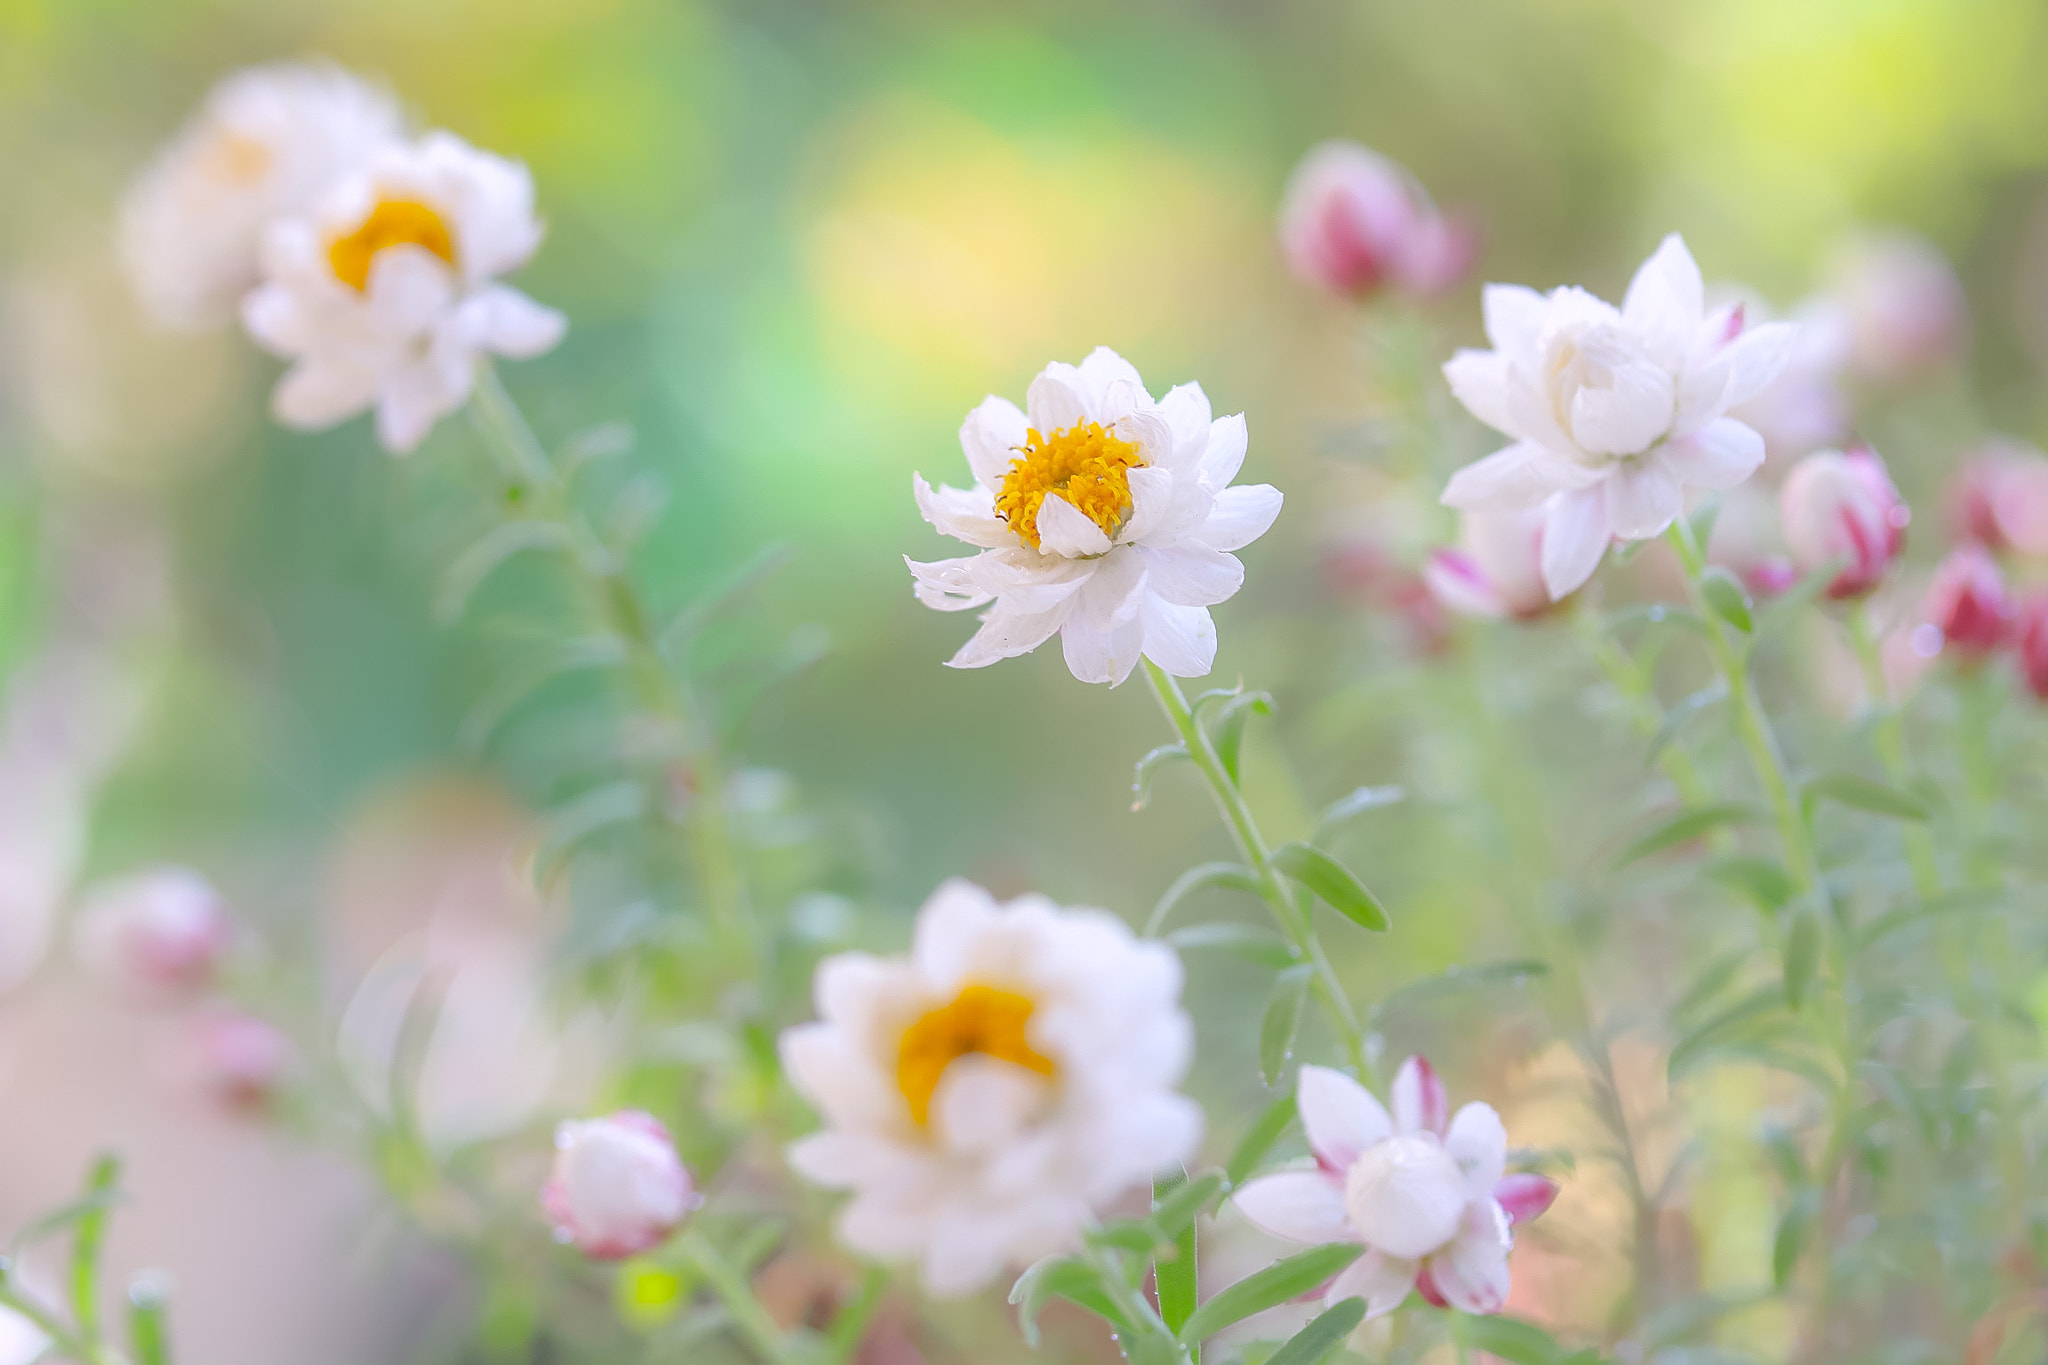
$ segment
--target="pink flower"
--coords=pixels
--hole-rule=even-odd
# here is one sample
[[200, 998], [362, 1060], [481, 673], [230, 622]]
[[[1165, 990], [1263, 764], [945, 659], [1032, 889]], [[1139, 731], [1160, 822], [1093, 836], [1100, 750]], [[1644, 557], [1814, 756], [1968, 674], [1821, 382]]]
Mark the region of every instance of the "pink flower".
[[2024, 443], [2004, 438], [1994, 438], [1963, 466], [1951, 488], [1951, 518], [1957, 536], [1979, 542], [1993, 552], [2011, 551], [2030, 556], [2048, 556], [2048, 455]]
[[2048, 593], [2030, 598], [2020, 609], [2017, 633], [2017, 646], [2022, 675], [2028, 687], [2038, 699], [2048, 700]]
[[1860, 596], [1874, 588], [1902, 551], [1910, 512], [1899, 495], [1880, 456], [1865, 446], [1845, 452], [1823, 451], [1804, 458], [1789, 473], [1781, 493], [1781, 520], [1793, 560], [1803, 572], [1811, 572], [1832, 561], [1845, 561], [1845, 566], [1828, 588], [1828, 595], [1838, 599]]
[[76, 938], [82, 960], [97, 976], [120, 991], [139, 998], [160, 1000], [190, 995], [208, 985], [232, 938], [233, 926], [224, 902], [212, 885], [197, 872], [178, 866], [163, 866], [89, 889], [80, 916]]
[[1541, 507], [1462, 513], [1459, 543], [1433, 551], [1424, 569], [1424, 579], [1432, 596], [1448, 610], [1477, 617], [1530, 619], [1546, 613], [1553, 605], [1542, 575], [1542, 542], [1546, 511]]
[[595, 1260], [615, 1260], [643, 1253], [667, 1240], [699, 1201], [692, 1177], [678, 1156], [668, 1130], [649, 1113], [624, 1109], [604, 1117], [560, 1124], [556, 1137], [557, 1155], [540, 1199], [560, 1241], [572, 1244]]
[[2011, 635], [2016, 609], [1997, 562], [1980, 545], [1959, 546], [1940, 563], [1928, 590], [1923, 609], [1926, 619], [1941, 630], [1946, 645], [1968, 658], [1980, 658], [2000, 648]]
[[199, 1088], [231, 1108], [256, 1109], [267, 1102], [290, 1071], [295, 1054], [289, 1039], [273, 1025], [255, 1016], [230, 1009], [215, 1009], [198, 1014], [187, 1023], [186, 1066]]
[[1352, 142], [1329, 141], [1312, 148], [1296, 168], [1285, 191], [1280, 220], [1281, 244], [1291, 268], [1303, 281], [1340, 295], [1365, 296], [1387, 287], [1423, 296], [1452, 287], [1470, 267], [1477, 250], [1476, 233], [1466, 224], [1445, 219], [1419, 184], [1395, 163]]
[[1831, 273], [1831, 293], [1842, 308], [1849, 331], [1852, 366], [1868, 379], [1880, 384], [1913, 378], [1956, 359], [1968, 344], [1969, 311], [1962, 287], [1947, 259], [1930, 242], [1907, 232], [1881, 231], [1858, 234], [1838, 249]]
[[1331, 1282], [1323, 1298], [1328, 1306], [1353, 1296], [1365, 1299], [1368, 1319], [1391, 1312], [1416, 1288], [1430, 1301], [1473, 1313], [1497, 1313], [1508, 1299], [1512, 1225], [1538, 1217], [1554, 1200], [1558, 1187], [1540, 1175], [1506, 1173], [1506, 1136], [1498, 1114], [1485, 1103], [1466, 1104], [1452, 1116], [1442, 1083], [1424, 1058], [1410, 1057], [1392, 1086], [1392, 1113], [1359, 1083], [1332, 1069], [1302, 1066], [1296, 1100], [1317, 1167], [1282, 1172], [1249, 1181], [1234, 1197], [1250, 1221], [1272, 1235], [1310, 1244], [1350, 1241], [1364, 1244], [1364, 1254]]

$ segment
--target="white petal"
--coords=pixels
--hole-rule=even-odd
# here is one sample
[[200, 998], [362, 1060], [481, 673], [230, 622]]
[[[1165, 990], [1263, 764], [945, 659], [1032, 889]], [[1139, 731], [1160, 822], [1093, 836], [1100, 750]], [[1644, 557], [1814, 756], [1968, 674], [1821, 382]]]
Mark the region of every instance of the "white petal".
[[1074, 558], [1103, 555], [1112, 547], [1109, 538], [1096, 524], [1057, 493], [1050, 493], [1044, 499], [1035, 518], [1042, 552]]
[[423, 248], [408, 243], [380, 249], [371, 260], [366, 291], [367, 312], [381, 329], [396, 337], [424, 332], [452, 312], [455, 299], [455, 278], [444, 262]]
[[1650, 454], [1619, 463], [1605, 485], [1609, 523], [1613, 534], [1623, 539], [1642, 540], [1661, 534], [1683, 508], [1682, 488], [1659, 454]]
[[1148, 589], [1162, 601], [1181, 606], [1204, 607], [1221, 603], [1235, 594], [1243, 584], [1244, 566], [1235, 556], [1199, 545], [1185, 545], [1171, 548], [1136, 547], [1145, 561]]
[[1398, 1070], [1390, 1091], [1392, 1115], [1398, 1130], [1405, 1132], [1428, 1131], [1442, 1136], [1449, 1116], [1447, 1096], [1441, 1080], [1425, 1058], [1418, 1055], [1408, 1058]]
[[992, 490], [999, 487], [1028, 437], [1028, 421], [1023, 412], [1007, 399], [990, 395], [967, 415], [959, 433], [962, 450], [978, 483]]
[[1542, 576], [1553, 601], [1559, 601], [1584, 584], [1598, 566], [1612, 538], [1604, 487], [1594, 487], [1560, 494], [1549, 503], [1543, 532], [1542, 555]]
[[1680, 236], [1676, 232], [1666, 237], [1649, 259], [1639, 268], [1625, 295], [1622, 308], [1623, 320], [1642, 335], [1652, 355], [1673, 372], [1681, 366], [1705, 316], [1704, 285], [1700, 270]]
[[1198, 382], [1174, 386], [1158, 403], [1158, 412], [1170, 425], [1176, 450], [1184, 457], [1199, 458], [1209, 440], [1213, 415], [1210, 402]]
[[[375, 425], [380, 442], [387, 451], [396, 454], [409, 453], [416, 448], [435, 424], [452, 406], [430, 385], [387, 380], [377, 403]], [[411, 371], [416, 374], [420, 367], [414, 366]]]
[[1143, 628], [1142, 653], [1170, 674], [1185, 678], [1204, 677], [1213, 666], [1217, 643], [1216, 631], [1210, 613], [1205, 606], [1176, 604], [1148, 594], [1141, 616]]
[[1772, 322], [1747, 329], [1726, 347], [1730, 376], [1722, 401], [1727, 408], [1737, 405], [1757, 396], [1780, 375], [1791, 358], [1799, 340], [1799, 326], [1786, 322]]
[[948, 662], [948, 666], [958, 668], [978, 668], [1034, 650], [1062, 628], [1072, 611], [1071, 598], [1043, 610], [1032, 611], [1012, 607], [1007, 599], [1001, 599], [984, 617], [979, 629]]
[[1491, 619], [1504, 618], [1508, 613], [1507, 605], [1477, 561], [1465, 551], [1448, 547], [1440, 547], [1432, 552], [1422, 571], [1424, 583], [1433, 598], [1445, 608], [1461, 615]]
[[1369, 1248], [1366, 1253], [1340, 1273], [1328, 1288], [1324, 1298], [1325, 1307], [1333, 1307], [1347, 1298], [1365, 1299], [1367, 1321], [1391, 1312], [1403, 1303], [1415, 1286], [1420, 1266], [1416, 1260], [1391, 1256]]
[[914, 496], [923, 519], [943, 534], [975, 546], [990, 548], [1017, 546], [1020, 538], [995, 514], [992, 494], [984, 485], [964, 490], [943, 486], [935, 490], [918, 474], [913, 475]]
[[1747, 480], [1764, 462], [1766, 450], [1763, 438], [1749, 426], [1732, 418], [1719, 418], [1704, 425], [1691, 435], [1668, 442], [1659, 451], [1668, 469], [1686, 486], [1719, 491], [1729, 489]]
[[1297, 1093], [1297, 1104], [1309, 1145], [1321, 1162], [1340, 1173], [1350, 1166], [1364, 1149], [1393, 1135], [1393, 1121], [1380, 1101], [1354, 1079], [1330, 1068], [1306, 1064], [1300, 1068]]
[[1248, 434], [1244, 415], [1240, 413], [1216, 419], [1211, 423], [1207, 444], [1201, 456], [1199, 467], [1201, 477], [1210, 489], [1219, 491], [1229, 485], [1241, 468], [1248, 447]]
[[1033, 380], [1028, 390], [1026, 408], [1030, 426], [1046, 436], [1088, 420], [1090, 416], [1085, 384], [1075, 367], [1059, 363], [1051, 364]]
[[1270, 1235], [1313, 1245], [1355, 1239], [1346, 1218], [1341, 1187], [1337, 1179], [1320, 1171], [1287, 1171], [1253, 1179], [1234, 1194], [1234, 1201], [1251, 1222]]
[[1628, 455], [1645, 451], [1671, 428], [1675, 413], [1675, 384], [1670, 370], [1646, 360], [1620, 364], [1611, 370], [1611, 387], [1580, 387], [1573, 396], [1569, 416], [1571, 436], [1579, 447], [1595, 454]]
[[1463, 1105], [1452, 1120], [1444, 1139], [1446, 1151], [1457, 1161], [1474, 1199], [1490, 1199], [1495, 1186], [1505, 1173], [1507, 1143], [1505, 1130], [1497, 1112], [1483, 1101]]
[[1120, 545], [1140, 542], [1155, 534], [1167, 519], [1175, 501], [1181, 481], [1168, 469], [1151, 466], [1129, 469], [1127, 479], [1132, 501], [1132, 509], [1126, 522], [1115, 538]]
[[1443, 365], [1443, 372], [1454, 394], [1473, 416], [1486, 425], [1511, 436], [1522, 435], [1514, 429], [1514, 406], [1512, 401], [1513, 369], [1508, 357], [1498, 352], [1462, 349]]
[[1532, 441], [1520, 441], [1459, 469], [1451, 478], [1441, 498], [1442, 504], [1465, 511], [1512, 510], [1537, 506], [1557, 491], [1584, 488], [1600, 482], [1606, 472], [1577, 464]]
[[1468, 1313], [1487, 1314], [1498, 1312], [1505, 1305], [1510, 1288], [1508, 1253], [1512, 1245], [1505, 1216], [1496, 1204], [1489, 1200], [1473, 1205], [1466, 1214], [1459, 1236], [1441, 1251], [1428, 1258], [1427, 1269], [1437, 1289], [1453, 1307]]
[[983, 555], [931, 562], [912, 561], [906, 556], [904, 561], [914, 576], [914, 594], [921, 603], [936, 610], [955, 611], [971, 609], [988, 603], [994, 595], [980, 580], [977, 574]]
[[1144, 636], [1142, 623], [1136, 619], [1100, 625], [1077, 614], [1070, 617], [1060, 630], [1064, 657], [1076, 680], [1090, 683], [1120, 683], [1128, 674], [1143, 650]]
[[[1108, 346], [1098, 346], [1080, 364], [1077, 371], [1085, 384], [1092, 410], [1098, 414], [1105, 412], [1113, 397], [1113, 391], [1120, 387], [1132, 391], [1149, 406], [1150, 400], [1140, 374], [1133, 365]], [[1098, 420], [1110, 420], [1105, 416], [1098, 416]]]
[[1123, 413], [1112, 424], [1112, 433], [1116, 438], [1136, 445], [1146, 464], [1168, 469], [1180, 469], [1184, 463], [1192, 465], [1198, 447], [1178, 448], [1169, 422], [1147, 401], [1144, 406]]
[[566, 318], [561, 312], [538, 303], [519, 291], [505, 286], [492, 286], [464, 304], [465, 311], [473, 314], [476, 344], [495, 353], [514, 358], [530, 358], [545, 353], [559, 343], [566, 331]]
[[1525, 286], [1489, 284], [1483, 289], [1482, 304], [1486, 334], [1496, 349], [1511, 356], [1533, 351], [1543, 327], [1549, 304], [1542, 294]]
[[936, 991], [951, 992], [967, 971], [974, 946], [1001, 914], [994, 897], [981, 886], [958, 876], [942, 883], [920, 908], [913, 932], [912, 957]]
[[374, 377], [366, 372], [310, 357], [299, 362], [281, 378], [273, 394], [272, 407], [277, 418], [286, 425], [303, 429], [320, 429], [343, 420], [368, 407], [375, 397]]
[[1192, 533], [1193, 540], [1212, 549], [1226, 551], [1239, 549], [1262, 536], [1272, 525], [1283, 505], [1283, 495], [1273, 485], [1232, 485], [1219, 491], [1207, 517]]

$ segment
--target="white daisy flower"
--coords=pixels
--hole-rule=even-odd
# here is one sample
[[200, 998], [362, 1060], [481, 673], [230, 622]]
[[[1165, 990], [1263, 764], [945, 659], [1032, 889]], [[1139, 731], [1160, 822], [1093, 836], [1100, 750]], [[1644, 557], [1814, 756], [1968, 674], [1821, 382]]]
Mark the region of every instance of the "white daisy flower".
[[1080, 681], [1121, 683], [1142, 655], [1178, 677], [1204, 676], [1213, 665], [1217, 637], [1207, 608], [1232, 597], [1243, 583], [1243, 566], [1231, 553], [1263, 535], [1279, 512], [1283, 496], [1270, 485], [1230, 486], [1247, 452], [1243, 415], [1212, 419], [1210, 403], [1198, 384], [1179, 385], [1155, 403], [1130, 363], [1103, 346], [1078, 366], [1052, 363], [1029, 386], [1026, 411], [992, 395], [966, 417], [960, 440], [976, 483], [966, 490], [932, 486], [914, 475], [914, 493], [924, 518], [946, 535], [983, 549], [977, 556], [927, 563], [909, 561], [920, 602], [943, 611], [991, 605], [977, 634], [948, 662], [955, 667], [977, 667], [1029, 652], [1058, 632], [1069, 668]]
[[244, 321], [259, 343], [295, 361], [272, 397], [278, 419], [298, 428], [325, 428], [374, 405], [379, 438], [394, 453], [414, 448], [436, 422], [467, 400], [480, 357], [489, 352], [523, 359], [554, 347], [566, 329], [563, 317], [495, 279], [523, 264], [537, 248], [544, 228], [534, 213], [532, 178], [522, 165], [472, 148], [449, 133], [432, 133], [415, 144], [393, 146], [335, 185], [310, 215], [280, 219], [265, 234], [262, 253], [265, 282], [244, 301]]
[[1393, 1311], [1416, 1289], [1432, 1304], [1480, 1314], [1498, 1312], [1508, 1299], [1511, 1226], [1539, 1216], [1557, 1196], [1556, 1184], [1539, 1175], [1506, 1172], [1506, 1133], [1497, 1112], [1484, 1103], [1469, 1103], [1451, 1115], [1445, 1088], [1425, 1059], [1410, 1057], [1392, 1086], [1392, 1112], [1354, 1079], [1324, 1067], [1301, 1067], [1296, 1102], [1317, 1165], [1253, 1179], [1234, 1195], [1236, 1204], [1253, 1223], [1274, 1236], [1307, 1243], [1359, 1242], [1367, 1250], [1326, 1287], [1326, 1305], [1356, 1296], [1366, 1301], [1368, 1319]]
[[1762, 391], [1785, 366], [1797, 333], [1788, 323], [1744, 327], [1739, 307], [1706, 311], [1701, 273], [1679, 235], [1672, 234], [1637, 272], [1619, 309], [1574, 286], [1543, 295], [1521, 286], [1488, 285], [1483, 306], [1492, 351], [1461, 350], [1444, 368], [1455, 395], [1479, 420], [1516, 439], [1513, 444], [1457, 472], [1444, 492], [1443, 503], [1467, 512], [1545, 506], [1542, 575], [1553, 600], [1564, 597], [1591, 577], [1612, 538], [1644, 539], [1661, 534], [1681, 510], [1687, 488], [1722, 490], [1746, 480], [1764, 460], [1764, 441], [1752, 428], [1724, 414]]
[[122, 258], [144, 307], [164, 324], [189, 329], [231, 318], [238, 299], [258, 281], [258, 248], [264, 226], [281, 214], [303, 212], [331, 182], [403, 136], [401, 111], [388, 94], [333, 65], [285, 62], [253, 67], [224, 79], [133, 186], [122, 207], [119, 235]]
[[1085, 1221], [1121, 1194], [1195, 1152], [1202, 1126], [1200, 1109], [1174, 1089], [1191, 1061], [1193, 1026], [1179, 1004], [1181, 963], [1165, 945], [1138, 940], [1123, 922], [1100, 910], [1063, 908], [1031, 895], [1001, 906], [981, 887], [956, 879], [940, 886], [919, 913], [911, 956], [889, 959], [851, 952], [821, 963], [813, 986], [820, 1021], [785, 1031], [780, 1050], [791, 1081], [822, 1113], [827, 1127], [789, 1150], [793, 1166], [813, 1183], [855, 1191], [838, 1225], [847, 1246], [885, 1261], [921, 1259], [924, 1281], [935, 1294], [959, 1294], [983, 1286], [1004, 1270], [1071, 1246]]

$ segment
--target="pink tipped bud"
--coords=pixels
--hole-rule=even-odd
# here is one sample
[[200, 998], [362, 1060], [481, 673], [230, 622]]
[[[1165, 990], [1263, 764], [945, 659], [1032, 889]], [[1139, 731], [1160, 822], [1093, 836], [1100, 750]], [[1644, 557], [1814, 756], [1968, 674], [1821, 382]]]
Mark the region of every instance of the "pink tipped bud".
[[2025, 603], [2018, 614], [2017, 643], [2022, 675], [2028, 687], [2038, 699], [2048, 700], [2048, 595], [2037, 595]]
[[1529, 619], [1545, 614], [1553, 605], [1541, 572], [1541, 551], [1545, 512], [1541, 507], [1526, 510], [1464, 513], [1462, 517], [1459, 546], [1437, 549], [1424, 568], [1424, 578], [1433, 596], [1447, 609], [1468, 616]]
[[1980, 658], [2000, 648], [2011, 635], [2016, 609], [1996, 561], [1979, 545], [1966, 545], [1951, 552], [1940, 564], [1929, 587], [1923, 610], [1927, 620], [1941, 630], [1945, 646], [1966, 657]]
[[261, 1108], [274, 1095], [294, 1064], [295, 1052], [288, 1038], [270, 1023], [251, 1015], [226, 1009], [201, 1013], [188, 1022], [184, 1064], [196, 1086], [227, 1107], [244, 1110]]
[[209, 881], [187, 868], [166, 866], [103, 884], [88, 892], [76, 932], [80, 957], [90, 970], [115, 989], [137, 998], [158, 1000], [187, 996], [208, 984], [232, 938], [232, 923], [224, 903]]
[[1808, 573], [1832, 561], [1845, 561], [1845, 566], [1828, 588], [1829, 597], [1840, 598], [1859, 596], [1874, 588], [1902, 551], [1910, 512], [1899, 496], [1880, 457], [1866, 447], [1843, 452], [1823, 451], [1807, 457], [1794, 467], [1781, 490], [1781, 517], [1785, 538], [1796, 565]]
[[1915, 378], [1958, 357], [1968, 344], [1969, 310], [1962, 287], [1947, 259], [1930, 242], [1905, 232], [1866, 233], [1850, 241], [1837, 253], [1832, 272], [1832, 293], [1843, 309], [1849, 331], [1851, 362], [1864, 376], [1881, 384]]
[[602, 1118], [562, 1123], [557, 1131], [554, 1170], [540, 1197], [558, 1240], [573, 1245], [593, 1259], [615, 1260], [643, 1253], [667, 1240], [699, 1201], [691, 1175], [678, 1156], [667, 1128], [644, 1111], [622, 1110]]
[[1951, 488], [1951, 520], [1957, 536], [1980, 543], [1993, 552], [2013, 552], [2030, 556], [2048, 556], [2048, 455], [2023, 443], [2000, 438], [1987, 443], [1961, 470]]
[[1493, 1197], [1503, 1208], [1512, 1224], [1518, 1225], [1532, 1221], [1549, 1209], [1559, 1193], [1557, 1182], [1539, 1174], [1519, 1172], [1505, 1175], [1496, 1183]]
[[1280, 225], [1281, 244], [1293, 272], [1306, 282], [1337, 294], [1363, 297], [1386, 287], [1426, 295], [1450, 288], [1466, 273], [1477, 253], [1477, 236], [1469, 226], [1443, 218], [1422, 188], [1396, 164], [1354, 143], [1333, 140], [1314, 147], [1295, 169], [1284, 196]]

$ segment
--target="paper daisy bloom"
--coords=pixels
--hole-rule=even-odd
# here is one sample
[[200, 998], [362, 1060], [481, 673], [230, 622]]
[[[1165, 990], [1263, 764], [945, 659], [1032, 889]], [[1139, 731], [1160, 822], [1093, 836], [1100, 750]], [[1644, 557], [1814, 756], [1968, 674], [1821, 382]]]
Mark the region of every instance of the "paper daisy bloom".
[[1499, 1115], [1486, 1103], [1469, 1103], [1451, 1115], [1443, 1085], [1425, 1060], [1411, 1056], [1394, 1079], [1391, 1112], [1365, 1088], [1344, 1074], [1318, 1066], [1301, 1067], [1296, 1103], [1317, 1165], [1255, 1178], [1238, 1191], [1234, 1200], [1251, 1221], [1272, 1235], [1305, 1243], [1358, 1242], [1367, 1250], [1327, 1286], [1325, 1303], [1363, 1297], [1369, 1319], [1393, 1311], [1416, 1289], [1431, 1303], [1473, 1313], [1497, 1313], [1508, 1299], [1512, 1225], [1535, 1218], [1552, 1203], [1558, 1188], [1544, 1176], [1506, 1172], [1506, 1137]]
[[852, 952], [821, 963], [813, 985], [819, 1020], [784, 1032], [780, 1051], [791, 1082], [823, 1115], [825, 1129], [791, 1146], [790, 1161], [805, 1179], [855, 1194], [839, 1220], [840, 1237], [853, 1250], [884, 1261], [920, 1260], [926, 1287], [942, 1296], [977, 1290], [1005, 1270], [1070, 1247], [1087, 1219], [1117, 1197], [1195, 1152], [1203, 1124], [1199, 1108], [1174, 1090], [1191, 1061], [1193, 1026], [1179, 1004], [1182, 967], [1169, 947], [1140, 939], [1103, 910], [1063, 908], [1035, 895], [1000, 905], [981, 887], [955, 879], [940, 886], [919, 913], [910, 956], [888, 959]]
[[564, 318], [496, 280], [524, 263], [538, 246], [544, 229], [534, 212], [532, 179], [522, 165], [469, 147], [450, 133], [434, 133], [413, 144], [393, 146], [335, 185], [310, 214], [278, 220], [266, 232], [262, 249], [263, 283], [243, 303], [244, 324], [261, 344], [294, 362], [272, 396], [278, 420], [299, 428], [324, 428], [374, 406], [379, 439], [393, 453], [413, 450], [437, 421], [467, 401], [482, 356], [532, 357], [553, 348], [565, 330]]
[[1460, 350], [1444, 368], [1455, 395], [1481, 421], [1514, 439], [1514, 443], [1454, 474], [1442, 497], [1445, 504], [1468, 512], [1545, 506], [1542, 575], [1552, 599], [1561, 599], [1589, 579], [1612, 539], [1641, 540], [1660, 534], [1681, 511], [1687, 489], [1725, 490], [1747, 479], [1765, 459], [1764, 440], [1727, 411], [1761, 392], [1785, 366], [1797, 333], [1789, 323], [1745, 327], [1739, 305], [1707, 312], [1701, 273], [1676, 233], [1638, 270], [1619, 309], [1574, 286], [1542, 294], [1521, 286], [1488, 285], [1484, 297], [1485, 326], [1494, 350]]
[[550, 1179], [542, 1191], [542, 1203], [560, 1241], [573, 1245], [594, 1260], [617, 1260], [649, 1251], [668, 1239], [700, 1201], [688, 1170], [679, 1157], [667, 1128], [648, 1113], [628, 1109], [600, 1118], [560, 1124], [556, 1137], [556, 1155]]
[[248, 68], [223, 80], [132, 187], [122, 206], [118, 238], [123, 262], [144, 308], [161, 323], [178, 328], [198, 328], [231, 318], [242, 295], [258, 281], [258, 249], [265, 225], [280, 215], [304, 212], [330, 183], [402, 137], [402, 114], [389, 95], [335, 66], [284, 62]]
[[1217, 637], [1208, 608], [1232, 597], [1243, 583], [1243, 565], [1232, 553], [1265, 533], [1279, 512], [1283, 496], [1270, 485], [1231, 486], [1246, 454], [1247, 434], [1242, 414], [1212, 419], [1209, 401], [1198, 384], [1181, 384], [1155, 403], [1132, 365], [1104, 346], [1079, 365], [1051, 364], [1028, 387], [1026, 411], [995, 395], [970, 412], [959, 435], [975, 483], [969, 489], [933, 488], [918, 474], [912, 485], [921, 514], [941, 533], [982, 549], [978, 555], [929, 563], [908, 560], [920, 602], [950, 612], [986, 606], [981, 628], [949, 662], [954, 667], [980, 667], [1028, 652], [1059, 633], [1068, 667], [1081, 682], [1121, 684], [1142, 655], [1177, 677], [1202, 677], [1213, 665]]

